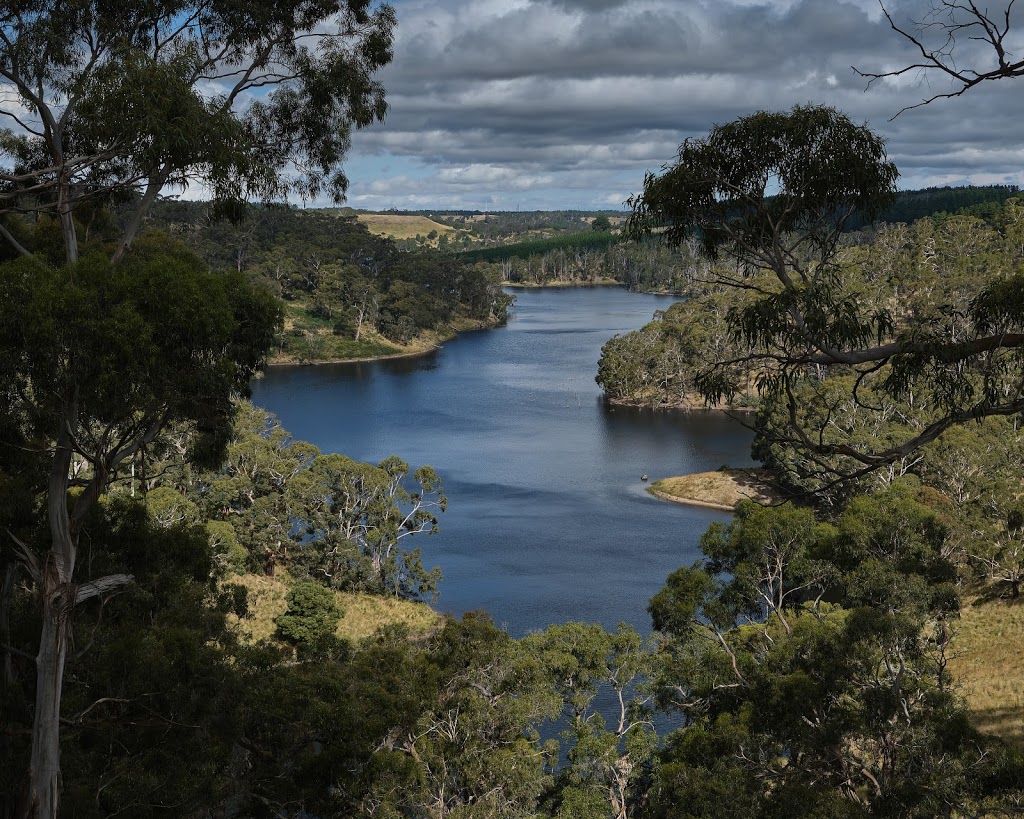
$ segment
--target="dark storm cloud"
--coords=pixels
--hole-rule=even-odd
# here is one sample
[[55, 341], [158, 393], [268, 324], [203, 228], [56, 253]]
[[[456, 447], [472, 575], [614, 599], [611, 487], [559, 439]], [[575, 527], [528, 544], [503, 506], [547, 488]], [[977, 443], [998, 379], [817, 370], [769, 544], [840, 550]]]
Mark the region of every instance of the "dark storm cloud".
[[[423, 201], [435, 191], [439, 204], [470, 206], [474, 200], [522, 205], [525, 190], [531, 207], [564, 206], [566, 196], [586, 197], [584, 204], [619, 202], [641, 185], [644, 172], [671, 160], [681, 139], [705, 134], [711, 126], [757, 110], [790, 108], [797, 103], [822, 103], [836, 106], [884, 134], [909, 186], [1019, 173], [1021, 134], [1018, 100], [1024, 86], [1010, 83], [909, 112], [889, 122], [900, 109], [945, 88], [938, 79], [924, 86], [917, 75], [871, 85], [853, 70], [887, 71], [913, 60], [913, 52], [887, 25], [873, 0], [775, 2], [638, 0], [627, 3], [591, 0], [407, 0], [398, 4], [399, 30], [395, 62], [382, 75], [392, 107], [385, 127], [358, 134], [352, 167], [352, 203], [384, 206]], [[359, 156], [400, 157], [402, 170], [382, 177], [379, 163], [361, 177]], [[899, 22], [927, 11], [928, 0], [903, 0], [887, 6]]]

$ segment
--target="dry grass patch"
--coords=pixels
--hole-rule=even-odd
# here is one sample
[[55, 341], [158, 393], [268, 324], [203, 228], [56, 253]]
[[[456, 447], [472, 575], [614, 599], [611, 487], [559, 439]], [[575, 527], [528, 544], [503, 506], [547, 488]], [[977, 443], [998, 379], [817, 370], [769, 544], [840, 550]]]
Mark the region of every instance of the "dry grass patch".
[[344, 615], [338, 626], [337, 635], [355, 642], [370, 636], [383, 626], [399, 624], [407, 626], [412, 634], [425, 634], [437, 628], [443, 620], [442, 616], [424, 603], [416, 603], [396, 598], [364, 594], [337, 593], [338, 604], [344, 609]]
[[648, 491], [661, 498], [680, 503], [705, 506], [731, 511], [741, 500], [751, 499], [764, 504], [778, 502], [783, 499], [768, 483], [770, 476], [766, 470], [756, 469], [723, 469], [718, 471], [699, 473], [662, 479], [654, 481]]
[[1000, 737], [1016, 746], [1024, 748], [1024, 664], [1021, 660], [1021, 650], [1024, 645], [1024, 601], [982, 600], [965, 596], [958, 633], [954, 643], [955, 658], [950, 664], [951, 671], [961, 684], [976, 725], [980, 730]]
[[433, 230], [439, 235], [455, 233], [455, 229], [422, 216], [386, 214], [371, 214], [359, 213], [358, 218], [359, 222], [364, 223], [371, 233], [382, 236], [389, 236], [395, 239], [411, 239], [419, 235], [425, 237]]
[[[412, 634], [425, 634], [437, 627], [444, 618], [426, 604], [368, 594], [335, 592], [336, 601], [344, 613], [336, 632], [338, 636], [355, 642], [370, 636], [382, 627], [389, 625], [406, 625]], [[276, 618], [287, 610], [286, 596], [293, 580], [285, 573], [280, 573], [274, 577], [247, 575], [232, 577], [227, 582], [244, 586], [248, 591], [249, 616], [241, 619], [229, 614], [229, 620], [243, 641], [250, 642], [273, 638], [276, 632]]]
[[272, 577], [248, 574], [229, 578], [225, 583], [241, 585], [247, 589], [249, 615], [243, 619], [229, 614], [229, 620], [243, 642], [255, 642], [273, 637], [276, 631], [275, 619], [287, 610], [286, 596], [291, 582], [287, 575]]

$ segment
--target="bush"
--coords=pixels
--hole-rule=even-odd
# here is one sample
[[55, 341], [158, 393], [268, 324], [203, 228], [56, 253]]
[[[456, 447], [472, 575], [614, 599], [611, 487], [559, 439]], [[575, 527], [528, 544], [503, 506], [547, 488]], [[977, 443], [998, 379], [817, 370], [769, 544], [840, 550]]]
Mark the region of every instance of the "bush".
[[296, 583], [286, 596], [288, 609], [276, 619], [278, 634], [282, 639], [296, 647], [301, 655], [322, 655], [338, 644], [335, 632], [343, 613], [336, 601], [332, 590], [314, 581], [307, 580]]

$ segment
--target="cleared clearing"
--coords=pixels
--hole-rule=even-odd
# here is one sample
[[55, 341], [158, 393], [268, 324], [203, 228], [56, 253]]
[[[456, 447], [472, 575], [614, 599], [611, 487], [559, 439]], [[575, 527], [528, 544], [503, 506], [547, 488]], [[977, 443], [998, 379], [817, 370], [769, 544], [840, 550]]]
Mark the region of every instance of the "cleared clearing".
[[418, 236], [426, 237], [433, 229], [438, 235], [456, 233], [454, 228], [435, 222], [427, 217], [411, 215], [379, 214], [358, 213], [356, 218], [365, 225], [371, 233], [396, 239], [411, 239]]
[[763, 504], [780, 502], [782, 498], [769, 484], [770, 474], [764, 469], [735, 469], [727, 468], [721, 470], [660, 479], [653, 482], [648, 491], [658, 497], [675, 502], [732, 511], [741, 500], [751, 499]]

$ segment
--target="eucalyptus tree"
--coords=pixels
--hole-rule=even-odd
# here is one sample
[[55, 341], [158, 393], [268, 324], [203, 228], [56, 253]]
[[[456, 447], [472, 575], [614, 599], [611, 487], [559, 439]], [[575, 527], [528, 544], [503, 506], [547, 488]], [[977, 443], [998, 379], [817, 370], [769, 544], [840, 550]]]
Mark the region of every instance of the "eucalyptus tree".
[[1013, 758], [972, 729], [949, 675], [950, 619], [956, 617], [955, 570], [945, 554], [945, 530], [936, 514], [921, 504], [911, 488], [900, 486], [882, 495], [861, 497], [832, 525], [818, 522], [811, 510], [743, 504], [732, 524], [712, 528], [701, 541], [703, 560], [674, 572], [649, 606], [661, 642], [654, 682], [661, 703], [682, 713], [687, 726], [665, 739], [643, 816], [679, 816], [674, 806], [690, 805], [688, 816], [903, 816], [982, 815], [968, 810], [988, 800], [1014, 802]]
[[116, 573], [82, 582], [75, 571], [87, 518], [100, 499], [168, 425], [181, 422], [209, 440], [224, 439], [233, 414], [232, 396], [245, 391], [270, 346], [280, 309], [269, 294], [250, 285], [238, 274], [220, 275], [208, 272], [202, 262], [174, 247], [141, 245], [115, 267], [103, 254], [85, 254], [76, 264], [53, 268], [23, 257], [0, 266], [0, 467], [11, 475], [11, 452], [35, 452], [39, 472], [46, 476], [35, 486], [46, 516], [6, 533], [34, 589], [41, 625], [35, 664], [35, 704], [26, 816], [52, 817], [57, 813], [61, 787], [59, 739], [62, 685], [76, 607], [114, 593], [132, 581], [129, 575]]
[[[661, 228], [668, 243], [678, 244], [695, 236], [706, 255], [721, 262], [711, 273], [720, 285], [749, 292], [748, 301], [728, 314], [729, 331], [741, 348], [734, 357], [713, 362], [695, 379], [699, 390], [712, 403], [739, 393], [744, 385], [739, 375], [747, 366], [757, 369], [761, 393], [782, 403], [788, 423], [772, 431], [779, 441], [810, 453], [827, 472], [839, 455], [854, 465], [845, 474], [860, 475], [901, 460], [954, 425], [987, 416], [1014, 415], [1024, 410], [1019, 349], [1024, 345], [1024, 278], [1015, 264], [992, 273], [967, 304], [949, 303], [911, 322], [901, 311], [903, 304], [883, 304], [851, 287], [840, 257], [840, 235], [854, 215], [873, 217], [893, 199], [897, 168], [887, 159], [882, 138], [829, 107], [799, 106], [786, 113], [758, 113], [715, 128], [707, 137], [683, 142], [676, 163], [659, 175], [647, 175], [642, 193], [632, 201], [631, 231], [638, 236]], [[875, 406], [862, 398], [858, 389], [865, 383], [897, 402], [926, 394], [932, 411], [920, 424], [905, 424], [903, 435], [879, 445], [869, 440], [860, 445], [828, 433], [833, 414], [826, 412], [821, 424], [808, 424], [798, 397], [799, 385], [818, 382], [823, 375], [850, 377], [855, 401], [867, 410]]]
[[[267, 351], [279, 316], [273, 301], [250, 288], [241, 277], [214, 276], [179, 248], [147, 248], [135, 256], [128, 254], [154, 201], [169, 187], [204, 186], [222, 214], [236, 215], [246, 198], [344, 196], [347, 181], [340, 167], [353, 129], [383, 119], [386, 109], [383, 88], [372, 75], [391, 59], [392, 9], [363, 0], [261, 0], [241, 4], [228, 0], [128, 0], [124, 2], [15, 0], [0, 8], [0, 114], [8, 125], [0, 133], [0, 247], [11, 262], [2, 269], [3, 430], [9, 445], [41, 452], [49, 477], [42, 489], [49, 533], [22, 531], [11, 539], [39, 594], [42, 623], [36, 666], [36, 700], [26, 813], [35, 816], [55, 816], [60, 796], [59, 733], [61, 690], [73, 608], [128, 583], [128, 576], [116, 575], [77, 585], [75, 569], [85, 513], [168, 424], [179, 421], [222, 437], [231, 420], [233, 395], [244, 391]], [[117, 226], [105, 210], [114, 203], [126, 208], [123, 223]], [[13, 579], [5, 570], [5, 597]]]
[[238, 3], [227, 0], [127, 0], [123, 2], [14, 0], [0, 8], [0, 77], [5, 95], [0, 110], [8, 125], [0, 134], [0, 233], [9, 249], [27, 255], [14, 214], [48, 214], [59, 221], [64, 257], [70, 263], [78, 257], [82, 220], [111, 199], [129, 200], [128, 216], [110, 251], [118, 261], [141, 228], [148, 209], [167, 186], [202, 185], [227, 214], [249, 198], [280, 198], [289, 193], [311, 198], [325, 192], [340, 202], [348, 184], [341, 167], [352, 130], [382, 119], [387, 111], [383, 88], [372, 75], [390, 60], [394, 13], [387, 4], [374, 9], [370, 0], [293, 0]]

